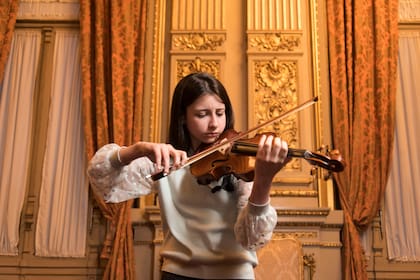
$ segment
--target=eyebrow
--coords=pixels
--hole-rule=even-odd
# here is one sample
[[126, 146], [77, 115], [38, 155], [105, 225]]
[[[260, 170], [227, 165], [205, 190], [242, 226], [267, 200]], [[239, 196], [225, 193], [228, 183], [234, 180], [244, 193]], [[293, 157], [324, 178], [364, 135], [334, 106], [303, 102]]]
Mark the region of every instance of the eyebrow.
[[[196, 108], [198, 109], [193, 110], [197, 112], [204, 111], [208, 112], [206, 111], [212, 111], [212, 109], [206, 108]], [[215, 108], [215, 111], [226, 111], [226, 108], [222, 107], [218, 108]]]

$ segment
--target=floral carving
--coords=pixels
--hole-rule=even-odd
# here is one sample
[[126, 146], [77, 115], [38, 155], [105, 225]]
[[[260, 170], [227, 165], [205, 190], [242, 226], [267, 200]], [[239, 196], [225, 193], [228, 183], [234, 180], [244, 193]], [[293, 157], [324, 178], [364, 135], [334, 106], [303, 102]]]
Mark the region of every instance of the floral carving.
[[[297, 64], [295, 61], [280, 61], [275, 57], [272, 61], [261, 61], [256, 63], [255, 68], [257, 74], [256, 77], [257, 82], [255, 90], [255, 99], [257, 122], [261, 123], [267, 120], [274, 118], [296, 106], [297, 104], [296, 80]], [[282, 138], [287, 134], [288, 143], [295, 143], [297, 131], [296, 124], [296, 116], [291, 116], [274, 123], [271, 128], [276, 133], [281, 132]]]
[[301, 42], [300, 40], [300, 36], [296, 35], [285, 35], [278, 33], [274, 34], [266, 34], [261, 37], [255, 37], [250, 39], [250, 46], [255, 47], [260, 51], [264, 50], [265, 51], [269, 50], [270, 51], [282, 51], [286, 50], [289, 51], [293, 51], [300, 47]]
[[[254, 91], [254, 109], [257, 125], [274, 118], [288, 111], [297, 105], [297, 61], [281, 61], [276, 57], [269, 61], [260, 61], [255, 63], [256, 83]], [[264, 127], [264, 130], [273, 132], [280, 136], [288, 142], [290, 147], [296, 147], [298, 143], [297, 116], [294, 114]], [[288, 164], [289, 168], [298, 169], [301, 167], [301, 161], [294, 159]]]
[[174, 36], [173, 41], [173, 46], [181, 50], [211, 50], [213, 51], [223, 44], [225, 38], [221, 35], [209, 35], [205, 33], [192, 33], [184, 35]]
[[178, 60], [177, 63], [177, 79], [179, 80], [187, 75], [191, 73], [198, 72], [206, 72], [210, 73], [216, 77], [219, 77], [220, 62], [213, 60], [202, 60], [201, 58], [197, 57], [192, 61], [190, 60]]

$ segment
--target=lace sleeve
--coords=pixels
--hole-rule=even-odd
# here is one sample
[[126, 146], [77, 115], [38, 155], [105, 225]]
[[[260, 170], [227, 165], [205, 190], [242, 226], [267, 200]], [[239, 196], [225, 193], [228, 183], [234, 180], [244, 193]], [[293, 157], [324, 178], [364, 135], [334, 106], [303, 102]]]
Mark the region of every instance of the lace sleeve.
[[274, 208], [268, 203], [265, 205], [254, 205], [246, 201], [251, 193], [252, 184], [248, 183], [241, 186], [242, 193], [239, 194], [239, 200], [238, 207], [240, 211], [234, 228], [236, 237], [243, 247], [249, 250], [257, 250], [263, 247], [271, 238], [275, 227], [277, 223], [277, 214]]
[[146, 157], [139, 158], [133, 161], [128, 165], [120, 167], [115, 167], [112, 163], [112, 159], [120, 148], [120, 146], [113, 144], [107, 144], [97, 151], [93, 158], [90, 161], [88, 167], [88, 177], [94, 191], [102, 197], [103, 197], [106, 202], [111, 202], [115, 203], [124, 201], [144, 195], [150, 194], [152, 192], [153, 180], [145, 176], [154, 173], [154, 167], [152, 162]]

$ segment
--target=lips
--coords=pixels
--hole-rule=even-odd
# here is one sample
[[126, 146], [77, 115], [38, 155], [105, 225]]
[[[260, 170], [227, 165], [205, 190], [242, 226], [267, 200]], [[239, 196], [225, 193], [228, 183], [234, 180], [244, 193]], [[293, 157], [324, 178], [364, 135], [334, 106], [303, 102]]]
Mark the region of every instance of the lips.
[[219, 133], [207, 133], [206, 132], [205, 137], [210, 138], [218, 138], [219, 137]]

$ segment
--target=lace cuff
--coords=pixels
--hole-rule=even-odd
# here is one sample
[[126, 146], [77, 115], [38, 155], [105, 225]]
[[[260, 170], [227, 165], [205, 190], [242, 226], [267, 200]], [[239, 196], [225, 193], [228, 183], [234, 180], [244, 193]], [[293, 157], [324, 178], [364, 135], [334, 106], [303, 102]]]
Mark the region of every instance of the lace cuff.
[[154, 184], [152, 179], [148, 178], [147, 175], [154, 173], [154, 167], [152, 162], [146, 157], [139, 158], [131, 162], [130, 164], [122, 166], [118, 158], [118, 153], [120, 146], [113, 144], [107, 144], [96, 152], [96, 153], [89, 163], [88, 170], [88, 176], [94, 191], [104, 198], [108, 202], [121, 202], [151, 193]]
[[248, 203], [247, 207], [243, 208], [238, 217], [237, 221], [235, 225], [235, 231], [236, 237], [243, 247], [249, 250], [256, 250], [262, 247], [271, 239], [273, 231], [276, 225], [277, 221], [277, 214], [275, 210], [269, 203], [261, 206], [252, 205], [251, 203]]

